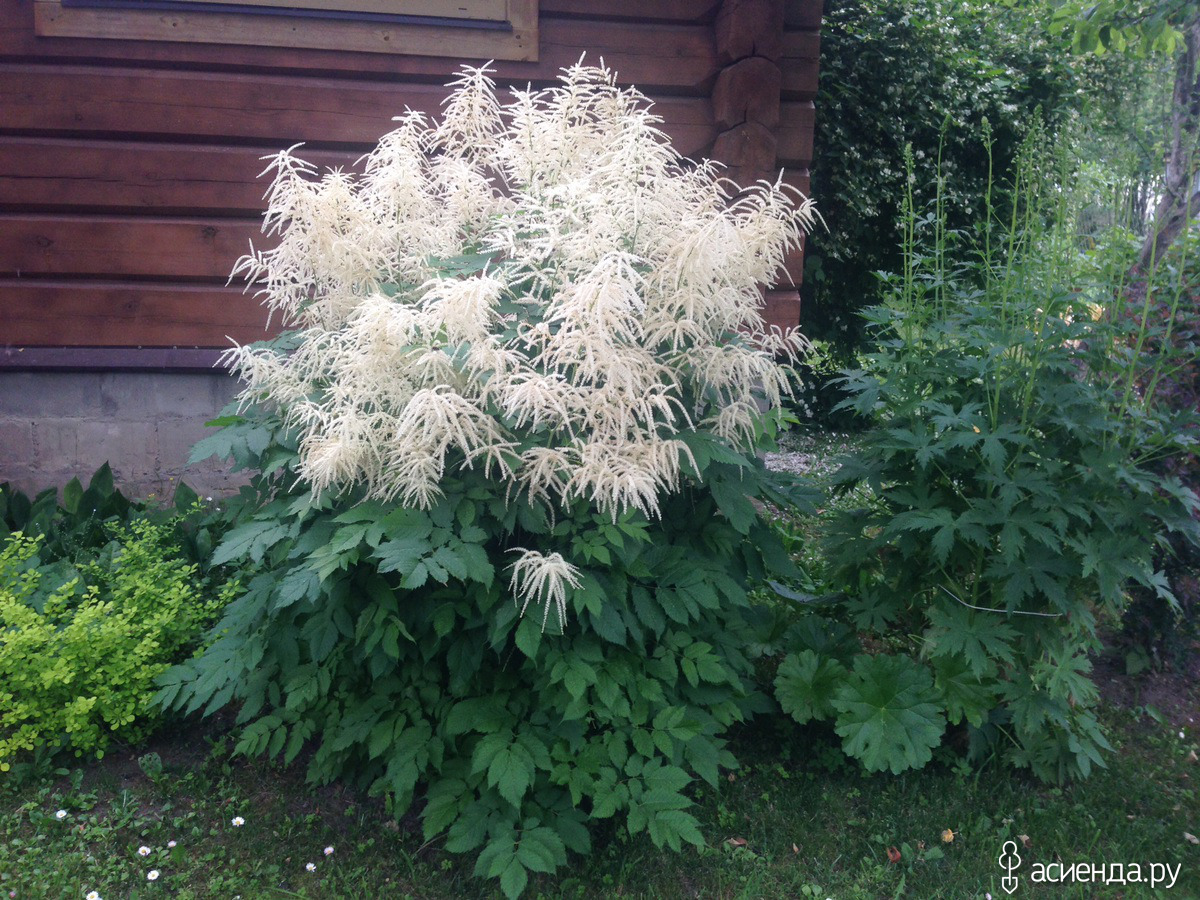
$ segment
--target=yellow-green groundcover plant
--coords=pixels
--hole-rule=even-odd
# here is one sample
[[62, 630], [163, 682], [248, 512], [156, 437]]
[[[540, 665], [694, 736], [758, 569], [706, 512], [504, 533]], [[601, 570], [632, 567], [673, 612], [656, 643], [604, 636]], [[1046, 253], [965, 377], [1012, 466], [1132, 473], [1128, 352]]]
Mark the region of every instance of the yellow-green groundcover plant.
[[203, 594], [195, 565], [187, 565], [172, 553], [169, 527], [137, 519], [118, 535], [120, 546], [110, 567], [93, 562], [80, 567], [85, 588], [76, 577], [49, 591], [42, 591], [44, 574], [36, 565], [40, 538], [13, 532], [0, 554], [0, 771], [8, 771], [24, 754], [51, 755], [62, 748], [101, 756], [111, 740], [135, 742], [147, 736], [158, 717], [152, 703], [154, 681], [216, 616], [221, 600]]

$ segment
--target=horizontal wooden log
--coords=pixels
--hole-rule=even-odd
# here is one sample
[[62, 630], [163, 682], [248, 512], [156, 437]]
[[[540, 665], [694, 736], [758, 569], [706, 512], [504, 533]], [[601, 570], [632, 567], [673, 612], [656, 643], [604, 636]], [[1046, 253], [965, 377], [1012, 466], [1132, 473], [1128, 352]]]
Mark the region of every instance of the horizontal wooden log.
[[[258, 216], [266, 206], [262, 196], [269, 185], [269, 178], [258, 178], [265, 164], [260, 157], [275, 151], [271, 148], [147, 144], [134, 142], [12, 137], [0, 137], [0, 210], [75, 212], [97, 210], [107, 214], [151, 211], [159, 215], [185, 215]], [[351, 168], [358, 157], [358, 152], [313, 151], [303, 153], [304, 157], [321, 168], [336, 167]]]
[[793, 289], [767, 291], [761, 313], [764, 320], [768, 326], [775, 326], [784, 331], [798, 327], [800, 321], [801, 303], [799, 292]]
[[818, 84], [820, 40], [819, 33], [812, 31], [787, 31], [783, 37], [783, 52], [780, 63], [783, 79], [782, 94], [784, 100], [811, 100], [815, 98]]
[[[457, 55], [452, 58], [364, 53], [283, 47], [261, 47], [133, 40], [38, 37], [34, 31], [33, 3], [28, 0], [0, 0], [0, 61], [34, 60], [62, 65], [97, 63], [124, 66], [174, 66], [193, 70], [228, 71], [421, 81], [442, 86], [462, 63], [478, 64], [488, 58]], [[575, 64], [584, 52], [593, 63], [601, 57], [626, 83], [636, 84], [649, 94], [659, 87], [675, 92], [707, 95], [718, 69], [711, 25], [706, 21], [673, 24], [602, 20], [600, 11], [585, 19], [551, 17], [543, 7], [540, 23], [539, 62], [497, 61], [494, 66], [497, 82], [519, 85], [554, 82], [563, 67]], [[651, 14], [664, 4], [649, 0], [647, 7]]]
[[172, 285], [106, 282], [73, 282], [35, 281], [12, 278], [0, 280], [0, 294], [4, 299], [0, 323], [3, 344], [22, 346], [169, 347], [230, 347], [230, 338], [242, 344], [266, 338], [266, 312], [253, 297], [233, 287], [176, 284]]
[[727, 67], [718, 75], [712, 94], [714, 122], [719, 129], [729, 129], [748, 121], [757, 122], [769, 128], [775, 128], [780, 123], [780, 96], [782, 77], [777, 64], [762, 57], [749, 57]]
[[781, 116], [778, 130], [777, 165], [799, 168], [807, 168], [812, 161], [815, 117], [815, 109], [812, 101], [783, 103], [781, 107]]
[[237, 260], [247, 252], [251, 239], [257, 246], [265, 244], [258, 220], [98, 217], [9, 214], [0, 216], [0, 276], [39, 275], [108, 278], [131, 276], [186, 280], [193, 279], [224, 283]]
[[802, 29], [816, 30], [820, 28], [824, 4], [823, 0], [785, 0], [785, 28], [789, 30]]
[[[277, 146], [306, 142], [362, 148], [371, 145], [394, 126], [391, 119], [407, 107], [437, 115], [447, 91], [440, 85], [351, 82], [313, 78], [101, 68], [1, 64], [0, 69], [0, 129], [39, 135], [158, 139], [204, 139], [228, 144], [239, 140]], [[663, 97], [655, 101], [655, 112], [666, 120], [663, 129], [683, 156], [694, 156], [706, 148], [715, 136], [709, 98]]]
[[725, 65], [747, 57], [760, 56], [776, 62], [781, 56], [784, 19], [784, 0], [724, 0], [715, 23], [715, 38], [718, 64]]
[[221, 350], [172, 347], [159, 348], [139, 347], [97, 347], [23, 346], [9, 345], [0, 347], [0, 370], [15, 371], [98, 371], [102, 372], [129, 371], [208, 372], [215, 368], [228, 370], [220, 364]]

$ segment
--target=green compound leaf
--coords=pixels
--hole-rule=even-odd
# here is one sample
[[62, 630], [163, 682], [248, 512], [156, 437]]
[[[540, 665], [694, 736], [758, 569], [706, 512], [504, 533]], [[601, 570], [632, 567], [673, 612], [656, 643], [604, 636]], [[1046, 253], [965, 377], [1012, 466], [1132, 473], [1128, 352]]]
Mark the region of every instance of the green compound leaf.
[[542, 826], [527, 830], [522, 833], [517, 849], [516, 857], [525, 868], [532, 871], [551, 874], [560, 866], [565, 865], [567, 860], [565, 844], [556, 832], [550, 828]]
[[783, 710], [799, 723], [804, 724], [813, 719], [825, 719], [831, 717], [834, 712], [832, 701], [837, 690], [846, 683], [849, 672], [837, 659], [819, 657], [813, 650], [804, 650], [799, 653], [788, 655], [780, 666], [775, 680], [776, 696]]
[[860, 656], [855, 659], [853, 671], [846, 682], [838, 690], [832, 702], [837, 714], [836, 732], [843, 738], [843, 748], [847, 754], [861, 760], [870, 772], [889, 769], [896, 775], [908, 768], [919, 768], [929, 761], [946, 727], [946, 720], [939, 705], [931, 676], [926, 669], [907, 656]]
[[932, 663], [935, 673], [935, 684], [942, 697], [950, 724], [958, 725], [964, 718], [972, 725], [978, 727], [982, 725], [989, 711], [998, 705], [999, 701], [992, 690], [971, 670], [968, 663], [958, 654], [933, 658]]

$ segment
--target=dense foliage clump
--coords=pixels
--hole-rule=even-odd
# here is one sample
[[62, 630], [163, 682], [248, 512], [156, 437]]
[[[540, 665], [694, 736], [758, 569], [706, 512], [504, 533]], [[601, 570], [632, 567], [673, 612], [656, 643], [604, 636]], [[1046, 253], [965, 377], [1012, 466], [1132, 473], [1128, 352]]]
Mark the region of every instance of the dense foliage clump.
[[38, 558], [45, 549], [44, 537], [12, 532], [0, 553], [0, 770], [8, 771], [16, 760], [29, 756], [45, 759], [64, 749], [101, 756], [112, 740], [135, 742], [148, 736], [159, 718], [153, 699], [155, 678], [194, 647], [201, 633], [214, 621], [222, 600], [208, 592], [196, 566], [183, 560], [169, 524], [154, 524], [143, 517], [116, 531], [108, 554], [59, 566], [64, 561]]
[[[972, 756], [993, 754], [1051, 780], [1087, 775], [1108, 747], [1093, 710], [1098, 694], [1088, 675], [1101, 624], [1115, 624], [1128, 604], [1127, 585], [1136, 585], [1164, 610], [1179, 609], [1155, 550], [1170, 534], [1192, 549], [1200, 543], [1197, 494], [1163, 462], [1187, 452], [1195, 437], [1196, 410], [1161, 403], [1153, 383], [1195, 358], [1185, 325], [1148, 298], [1136, 318], [1111, 309], [1113, 281], [1088, 282], [1064, 206], [1071, 184], [1030, 143], [1013, 182], [1022, 205], [1012, 227], [986, 234], [973, 264], [953, 270], [944, 261], [944, 231], [933, 238], [938, 251], [924, 258], [910, 251], [889, 301], [868, 314], [879, 348], [843, 377], [849, 405], [874, 424], [835, 480], [853, 498], [828, 523], [827, 561], [832, 581], [846, 593], [833, 617], [896, 654], [865, 655], [848, 641], [834, 648], [802, 647], [781, 667], [777, 685], [781, 702], [799, 720], [831, 718], [848, 753], [875, 769], [900, 770], [925, 763], [948, 725], [962, 729]], [[1174, 350], [1161, 340], [1175, 322], [1185, 346]]]
[[[1081, 103], [1080, 89], [1089, 83], [1093, 61], [1073, 59], [1062, 41], [1046, 34], [1038, 5], [930, 0], [890, 0], [868, 3], [857, 0], [826, 3], [821, 30], [821, 61], [811, 189], [829, 229], [814, 231], [808, 248], [804, 289], [806, 333], [847, 351], [862, 346], [867, 336], [857, 312], [878, 302], [876, 273], [900, 270], [902, 205], [911, 185], [919, 212], [933, 211], [935, 197], [950, 229], [967, 229], [982, 221], [993, 175], [1008, 171], [1026, 134], [1043, 122], [1055, 133]], [[991, 157], [980, 139], [986, 128], [992, 138]], [[911, 152], [911, 168], [905, 162], [906, 146]], [[1001, 206], [1003, 190], [993, 199]]]

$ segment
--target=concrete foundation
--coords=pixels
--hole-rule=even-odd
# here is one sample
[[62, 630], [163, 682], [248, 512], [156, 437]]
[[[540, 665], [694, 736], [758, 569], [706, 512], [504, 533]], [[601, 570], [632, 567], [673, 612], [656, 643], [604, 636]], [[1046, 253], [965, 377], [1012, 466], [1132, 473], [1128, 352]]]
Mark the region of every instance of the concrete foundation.
[[186, 465], [192, 444], [210, 432], [203, 424], [214, 417], [237, 393], [238, 381], [224, 373], [104, 372], [0, 372], [0, 482], [9, 481], [31, 495], [42, 488], [60, 487], [76, 475], [86, 485], [88, 477], [106, 461], [111, 465], [118, 487], [129, 496], [170, 498], [181, 478], [203, 496], [232, 492], [246, 477], [229, 475], [228, 468], [212, 460], [193, 466]]

